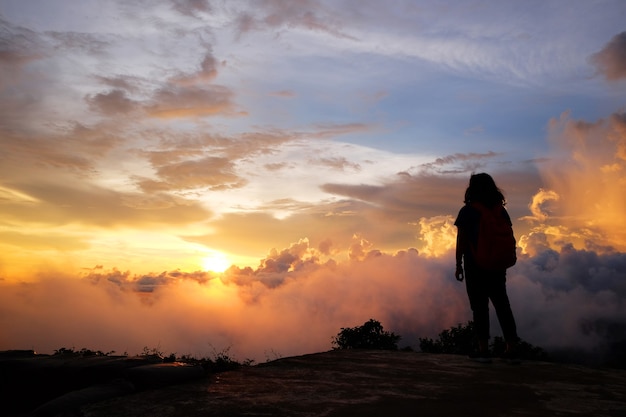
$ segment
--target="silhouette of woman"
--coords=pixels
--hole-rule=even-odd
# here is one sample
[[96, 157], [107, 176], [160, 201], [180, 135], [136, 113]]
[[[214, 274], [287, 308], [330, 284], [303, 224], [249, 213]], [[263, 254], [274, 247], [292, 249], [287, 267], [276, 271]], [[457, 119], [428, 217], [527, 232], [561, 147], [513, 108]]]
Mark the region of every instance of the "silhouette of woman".
[[[492, 177], [485, 173], [471, 174], [468, 188], [465, 193], [464, 206], [460, 209], [455, 224], [457, 228], [456, 257], [456, 267], [455, 276], [457, 280], [461, 281], [465, 278], [467, 292], [473, 316], [474, 328], [478, 346], [477, 351], [470, 354], [470, 359], [485, 363], [492, 362], [488, 347], [488, 343], [490, 335], [489, 322], [489, 299], [492, 302], [506, 342], [506, 350], [502, 358], [512, 363], [519, 363], [516, 353], [516, 346], [518, 339], [515, 320], [510, 305], [506, 289], [506, 268], [488, 269], [477, 265], [473, 255], [472, 247], [476, 248], [478, 240], [479, 224], [482, 213], [472, 204], [479, 203], [488, 208], [505, 205], [505, 199], [502, 192], [496, 185]], [[512, 222], [506, 210], [499, 210], [511, 226]]]

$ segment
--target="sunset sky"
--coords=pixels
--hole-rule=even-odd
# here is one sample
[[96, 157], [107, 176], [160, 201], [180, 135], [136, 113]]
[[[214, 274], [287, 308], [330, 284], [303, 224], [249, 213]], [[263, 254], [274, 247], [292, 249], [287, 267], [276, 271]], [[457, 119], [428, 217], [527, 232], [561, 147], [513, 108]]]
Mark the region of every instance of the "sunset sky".
[[[51, 351], [64, 346], [137, 353], [145, 346], [201, 355], [230, 347], [239, 358], [290, 355], [330, 349], [330, 340], [342, 327], [357, 326], [374, 317], [408, 344], [471, 318], [463, 286], [454, 280], [454, 223], [471, 172], [489, 172], [504, 191], [519, 245], [519, 263], [508, 273], [511, 302], [523, 338], [539, 346], [600, 351], [626, 334], [626, 3], [621, 0], [487, 1], [241, 0], [0, 0], [0, 348]], [[492, 334], [500, 333], [492, 313]]]

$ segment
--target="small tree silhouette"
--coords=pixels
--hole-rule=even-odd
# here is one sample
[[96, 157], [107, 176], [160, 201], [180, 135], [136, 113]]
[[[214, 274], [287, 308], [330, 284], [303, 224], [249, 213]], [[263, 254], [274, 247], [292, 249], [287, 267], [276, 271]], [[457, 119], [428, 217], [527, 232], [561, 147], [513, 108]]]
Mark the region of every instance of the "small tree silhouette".
[[333, 338], [332, 342], [334, 350], [341, 349], [369, 349], [392, 350], [397, 350], [397, 344], [401, 337], [391, 332], [384, 331], [382, 324], [372, 318], [361, 326], [350, 328], [341, 328], [341, 331]]

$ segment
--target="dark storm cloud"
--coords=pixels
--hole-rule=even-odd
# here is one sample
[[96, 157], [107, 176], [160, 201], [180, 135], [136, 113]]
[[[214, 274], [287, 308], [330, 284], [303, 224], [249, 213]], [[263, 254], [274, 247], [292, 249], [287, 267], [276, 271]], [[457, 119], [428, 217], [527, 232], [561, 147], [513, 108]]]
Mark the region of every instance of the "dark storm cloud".
[[579, 250], [574, 248], [571, 244], [565, 244], [560, 251], [545, 249], [532, 258], [530, 263], [537, 269], [533, 272], [529, 273], [528, 278], [539, 283], [547, 290], [551, 292], [567, 292], [580, 288], [587, 292], [594, 294], [607, 290], [613, 292], [620, 298], [626, 297], [626, 254], [617, 252], [601, 253], [586, 249]]
[[602, 74], [607, 80], [612, 81], [618, 80], [626, 78], [626, 32], [621, 33], [616, 35], [605, 45], [603, 49], [591, 56], [590, 61], [595, 65], [598, 72]]

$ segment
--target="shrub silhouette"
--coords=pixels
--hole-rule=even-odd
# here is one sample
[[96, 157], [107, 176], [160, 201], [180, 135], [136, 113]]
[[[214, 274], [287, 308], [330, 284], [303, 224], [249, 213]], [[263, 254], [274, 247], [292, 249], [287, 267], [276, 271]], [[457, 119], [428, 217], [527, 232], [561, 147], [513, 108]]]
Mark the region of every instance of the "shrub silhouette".
[[361, 326], [350, 328], [341, 328], [341, 331], [334, 337], [332, 342], [334, 350], [341, 349], [368, 349], [391, 350], [397, 350], [397, 344], [401, 337], [391, 332], [384, 331], [382, 324], [372, 318]]
[[115, 354], [115, 351], [104, 352], [99, 350], [95, 351], [87, 348], [83, 348], [77, 351], [73, 348], [68, 348], [62, 347], [55, 350], [53, 355], [58, 356], [72, 356], [79, 357], [102, 356], [111, 356]]
[[[520, 339], [517, 345], [516, 349], [520, 357], [529, 360], [550, 361], [551, 359], [547, 352], [542, 348], [531, 344]], [[506, 348], [506, 341], [501, 337], [496, 335], [490, 347], [494, 356], [501, 356], [504, 352]]]
[[[475, 344], [474, 325], [471, 320], [465, 325], [459, 324], [455, 327], [442, 331], [439, 335], [437, 340], [426, 338], [419, 338], [421, 352], [434, 353], [459, 354], [464, 355], [469, 354], [474, 348]], [[521, 358], [529, 360], [550, 360], [549, 356], [542, 348], [534, 346], [520, 339], [517, 346], [518, 353]], [[506, 348], [506, 343], [502, 337], [497, 336], [489, 346], [494, 356], [499, 356], [503, 354]]]
[[473, 322], [469, 321], [466, 325], [459, 324], [455, 327], [442, 331], [439, 335], [437, 340], [426, 338], [419, 338], [421, 352], [436, 353], [459, 354], [469, 354], [473, 349], [475, 339]]

